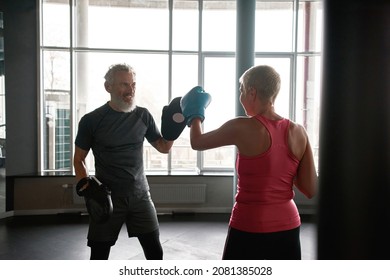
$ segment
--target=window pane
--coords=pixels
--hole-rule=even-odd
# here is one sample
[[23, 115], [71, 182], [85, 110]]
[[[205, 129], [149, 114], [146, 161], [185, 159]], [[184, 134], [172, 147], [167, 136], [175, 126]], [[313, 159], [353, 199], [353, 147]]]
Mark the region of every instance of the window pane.
[[189, 145], [184, 145], [180, 144], [182, 138], [189, 139], [189, 129], [185, 129], [182, 135], [176, 140], [174, 145], [171, 151], [171, 155], [172, 165], [171, 169], [173, 172], [178, 171], [197, 171], [197, 151], [194, 151]]
[[[5, 141], [6, 133], [6, 110], [5, 105], [6, 107], [5, 85], [4, 80], [5, 82], [5, 77], [4, 75], [0, 75], [0, 140], [4, 140]], [[0, 158], [5, 156], [5, 142], [2, 142], [0, 144]], [[0, 162], [0, 168], [1, 166], [1, 160]]]
[[[172, 60], [172, 96], [175, 97], [184, 95], [195, 86], [198, 86], [198, 55], [173, 55]], [[178, 171], [189, 170], [194, 171], [197, 167], [197, 152], [190, 147], [189, 129], [184, 129], [184, 130], [178, 139], [174, 143], [174, 145], [171, 150], [172, 171]]]
[[258, 52], [264, 51], [269, 52], [291, 51], [293, 46], [293, 1], [283, 2], [269, 2], [257, 1], [256, 6], [256, 17], [255, 40], [255, 51]]
[[194, 87], [198, 85], [198, 55], [172, 55], [172, 97], [182, 96]]
[[173, 50], [189, 50], [194, 51], [198, 50], [199, 18], [199, 12], [198, 1], [174, 1], [173, 14], [173, 32], [172, 36], [173, 40]]
[[70, 53], [62, 51], [44, 51], [43, 54], [44, 94], [43, 105], [45, 116], [43, 127], [44, 168], [50, 170], [71, 169], [72, 166], [71, 161], [72, 156], [71, 153], [71, 122], [70, 115], [71, 109], [70, 88]]
[[304, 126], [309, 136], [315, 159], [316, 166], [318, 166], [319, 129], [320, 108], [321, 62], [321, 58], [318, 56], [313, 57], [303, 56], [299, 56], [297, 63], [297, 79], [296, 116], [296, 121]]
[[203, 6], [202, 46], [204, 51], [235, 51], [236, 45], [236, 1], [231, 0], [227, 1], [204, 1]]
[[52, 0], [43, 0], [42, 5], [42, 33], [43, 43], [45, 46], [68, 47], [70, 46], [70, 8], [69, 1], [65, 0], [64, 1]]
[[323, 17], [322, 2], [316, 1], [305, 1], [299, 4], [298, 27], [298, 51], [302, 52], [309, 51], [321, 51], [322, 45], [322, 27]]
[[152, 49], [167, 50], [169, 46], [169, 13], [167, 0], [143, 1], [127, 1], [103, 0], [101, 1], [90, 1], [89, 6], [85, 5], [86, 1], [76, 1], [77, 9], [77, 21], [76, 25], [77, 35], [77, 46], [82, 47], [105, 48], [134, 49]]
[[[137, 84], [136, 91], [136, 99], [139, 106], [147, 107], [149, 111], [153, 114], [157, 123], [160, 124], [161, 111], [163, 106], [167, 104], [168, 88], [168, 55], [152, 54], [122, 53], [78, 52], [76, 58], [76, 69], [77, 93], [77, 106], [81, 106], [82, 102], [86, 107], [86, 111], [90, 111], [102, 105], [110, 99], [110, 95], [104, 90], [104, 76], [110, 66], [117, 63], [126, 63], [132, 66], [136, 72], [136, 80]], [[83, 74], [88, 72], [88, 76]]]
[[274, 58], [258, 57], [255, 61], [255, 65], [268, 65], [274, 68], [279, 74], [281, 78], [281, 86], [280, 91], [275, 101], [275, 111], [280, 115], [286, 118], [290, 118], [290, 112], [289, 108], [290, 102], [290, 58]]
[[[76, 66], [77, 96], [77, 123], [84, 114], [97, 108], [110, 100], [110, 95], [104, 90], [104, 76], [110, 65], [124, 62], [134, 67], [136, 74], [136, 80], [137, 84], [136, 91], [136, 99], [139, 106], [146, 107], [150, 111], [159, 127], [161, 126], [161, 115], [163, 106], [167, 105], [168, 87], [168, 55], [150, 54], [122, 53], [112, 53], [82, 52], [77, 54]], [[156, 170], [167, 170], [167, 155], [159, 153], [155, 148], [148, 148], [149, 144], [146, 140], [144, 151], [145, 155], [150, 161], [147, 166]], [[88, 165], [92, 171], [94, 166], [91, 158]], [[83, 74], [88, 72], [88, 77]]]
[[[206, 132], [217, 128], [230, 119], [235, 117], [236, 88], [235, 69], [235, 57], [208, 57], [205, 59], [204, 82], [204, 88], [212, 97], [212, 101], [207, 109], [204, 124], [204, 131]], [[203, 152], [203, 167], [206, 168], [218, 169], [225, 168], [234, 168], [234, 146], [229, 146], [210, 150]]]

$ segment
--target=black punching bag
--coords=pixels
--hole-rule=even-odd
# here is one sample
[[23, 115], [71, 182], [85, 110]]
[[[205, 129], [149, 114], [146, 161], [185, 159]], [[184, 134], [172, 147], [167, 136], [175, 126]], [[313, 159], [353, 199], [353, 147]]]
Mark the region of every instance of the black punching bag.
[[318, 259], [390, 259], [390, 1], [360, 0], [324, 0], [324, 26], [323, 75], [320, 141], [319, 182], [318, 236]]

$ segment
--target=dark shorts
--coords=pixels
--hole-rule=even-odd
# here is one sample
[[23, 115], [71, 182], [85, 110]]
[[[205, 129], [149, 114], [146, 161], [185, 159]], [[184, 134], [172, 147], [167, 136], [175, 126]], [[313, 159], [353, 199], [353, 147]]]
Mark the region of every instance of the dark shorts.
[[157, 214], [149, 192], [147, 192], [142, 198], [130, 197], [112, 197], [113, 205], [113, 214], [107, 222], [102, 224], [98, 224], [90, 220], [88, 234], [88, 246], [92, 245], [96, 242], [106, 242], [112, 246], [115, 244], [124, 223], [126, 224], [128, 235], [130, 237], [137, 237], [143, 234], [152, 232], [158, 230], [159, 226], [158, 221]]

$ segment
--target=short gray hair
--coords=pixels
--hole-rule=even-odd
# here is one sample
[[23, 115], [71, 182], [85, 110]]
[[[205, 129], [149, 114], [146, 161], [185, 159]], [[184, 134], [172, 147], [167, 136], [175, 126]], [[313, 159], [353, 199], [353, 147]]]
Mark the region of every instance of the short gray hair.
[[132, 73], [134, 80], [136, 75], [134, 68], [129, 65], [125, 63], [120, 63], [122, 64], [115, 64], [110, 66], [109, 69], [105, 75], [104, 78], [107, 83], [112, 84], [114, 81], [114, 74], [117, 72], [123, 71], [125, 72]]
[[280, 89], [281, 83], [280, 75], [271, 67], [267, 65], [260, 65], [258, 66], [254, 66], [250, 68], [240, 77], [239, 81], [243, 86], [245, 90], [246, 90], [252, 87], [256, 90], [257, 94], [261, 100], [274, 102], [278, 94]]

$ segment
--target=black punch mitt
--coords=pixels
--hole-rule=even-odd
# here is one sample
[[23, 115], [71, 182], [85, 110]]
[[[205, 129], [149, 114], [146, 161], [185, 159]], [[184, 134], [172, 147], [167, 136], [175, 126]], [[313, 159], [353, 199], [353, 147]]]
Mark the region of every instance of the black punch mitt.
[[[87, 210], [92, 220], [97, 223], [103, 223], [107, 221], [111, 216], [113, 212], [113, 206], [111, 196], [111, 192], [109, 188], [98, 180], [95, 176], [91, 176], [80, 180], [76, 187], [77, 194], [84, 197], [86, 204]], [[88, 187], [84, 189], [81, 188], [88, 182]]]
[[168, 105], [163, 107], [162, 114], [162, 118], [161, 131], [163, 138], [169, 141], [173, 141], [177, 139], [180, 135], [186, 126], [186, 122], [185, 118], [182, 113], [181, 107], [180, 105], [181, 97], [176, 97]]

